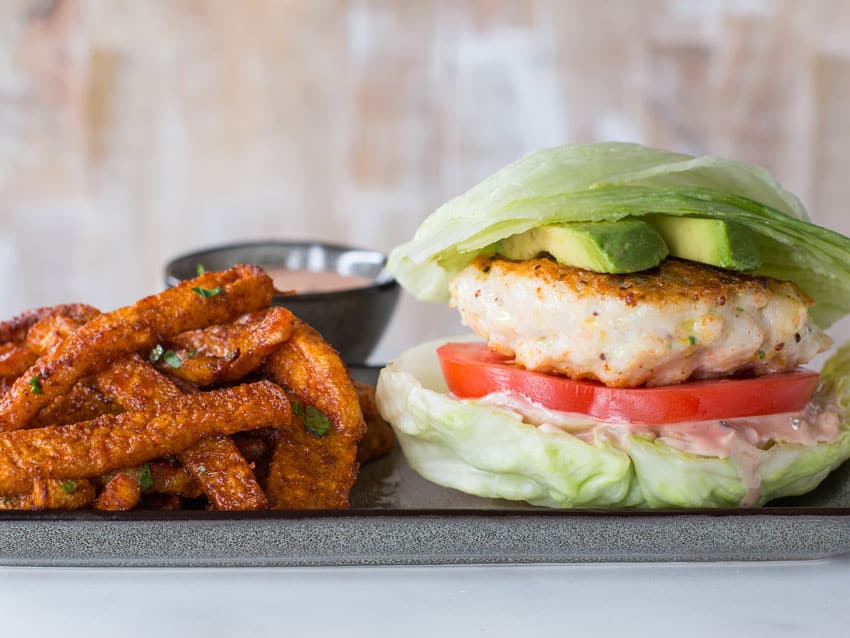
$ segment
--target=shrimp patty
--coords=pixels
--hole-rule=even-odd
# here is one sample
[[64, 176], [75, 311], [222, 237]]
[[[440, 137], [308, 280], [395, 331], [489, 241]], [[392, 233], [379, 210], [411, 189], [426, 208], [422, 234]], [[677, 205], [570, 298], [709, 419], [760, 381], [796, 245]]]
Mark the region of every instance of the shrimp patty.
[[623, 275], [603, 274], [565, 266], [547, 257], [517, 262], [497, 257], [477, 257], [450, 282], [452, 305], [459, 309], [464, 323], [489, 341], [490, 348], [512, 357], [524, 368], [582, 379], [594, 379], [615, 387], [673, 384], [692, 378], [714, 378], [738, 373], [767, 374], [796, 368], [830, 346], [830, 339], [813, 324], [807, 312], [813, 301], [793, 283], [731, 272], [687, 261], [667, 259], [654, 269]]

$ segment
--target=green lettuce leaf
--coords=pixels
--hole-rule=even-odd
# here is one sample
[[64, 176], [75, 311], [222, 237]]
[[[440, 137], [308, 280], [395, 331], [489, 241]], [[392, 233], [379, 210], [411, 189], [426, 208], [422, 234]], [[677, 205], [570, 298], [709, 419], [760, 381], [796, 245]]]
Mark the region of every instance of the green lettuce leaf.
[[824, 328], [850, 311], [850, 238], [810, 223], [802, 204], [760, 167], [710, 156], [698, 158], [620, 142], [566, 146], [534, 152], [507, 166], [457, 198], [443, 205], [423, 222], [413, 239], [391, 252], [388, 268], [404, 286], [421, 300], [447, 301], [449, 279], [480, 253], [491, 252], [501, 239], [537, 226], [554, 223], [611, 220], [654, 213], [733, 220], [750, 228], [758, 237], [763, 262], [756, 274], [794, 281], [816, 301], [811, 316]]
[[[410, 466], [425, 478], [444, 486], [483, 497], [525, 501], [537, 505], [562, 508], [589, 507], [738, 507], [749, 493], [739, 468], [731, 458], [704, 457], [684, 452], [651, 437], [631, 435], [615, 445], [598, 439], [593, 446], [567, 433], [546, 432], [524, 423], [515, 413], [478, 402], [453, 398], [447, 391], [435, 353], [442, 341], [423, 344], [405, 352], [380, 373], [376, 397], [381, 414], [392, 424]], [[780, 443], [756, 452], [761, 488], [755, 504], [762, 504], [777, 497], [803, 494], [813, 489], [833, 470], [850, 457], [850, 423], [843, 424], [838, 441], [805, 446]], [[850, 344], [840, 350], [825, 366], [819, 392], [826, 392], [847, 408], [850, 404]]]

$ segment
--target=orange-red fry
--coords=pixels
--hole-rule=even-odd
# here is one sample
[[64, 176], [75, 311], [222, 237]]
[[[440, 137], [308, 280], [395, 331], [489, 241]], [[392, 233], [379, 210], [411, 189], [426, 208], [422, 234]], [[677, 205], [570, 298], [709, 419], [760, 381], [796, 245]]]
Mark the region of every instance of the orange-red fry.
[[43, 427], [49, 425], [61, 425], [90, 420], [106, 414], [115, 414], [126, 411], [109, 396], [98, 389], [91, 378], [85, 378], [76, 383], [68, 393], [57, 397], [36, 415], [31, 424], [32, 427]]
[[159, 370], [202, 387], [235, 381], [256, 369], [264, 359], [291, 335], [294, 317], [286, 308], [274, 307], [244, 316], [232, 324], [214, 326], [181, 334], [174, 338], [170, 344], [183, 363], [175, 369], [163, 360], [158, 364]]
[[20, 345], [24, 342], [30, 329], [43, 318], [60, 314], [71, 315], [75, 313], [81, 317], [91, 310], [97, 310], [83, 304], [68, 304], [34, 309], [25, 312], [9, 320], [0, 322], [0, 343], [12, 342]]
[[251, 467], [246, 461], [230, 438], [226, 436], [215, 436], [206, 438], [180, 455], [181, 462], [201, 487], [215, 510], [239, 510], [246, 511], [266, 509], [268, 505], [266, 498], [255, 478]]
[[49, 311], [29, 328], [26, 335], [26, 345], [33, 352], [42, 356], [58, 343], [63, 340], [70, 334], [76, 331], [79, 327], [100, 314], [96, 308], [83, 304], [67, 304], [45, 309]]
[[94, 509], [104, 511], [126, 511], [134, 508], [138, 503], [141, 497], [141, 489], [139, 480], [124, 472], [118, 472], [105, 486], [95, 501]]
[[264, 427], [286, 428], [291, 422], [290, 405], [284, 393], [273, 383], [263, 381], [189, 396], [159, 405], [156, 416], [146, 411], [103, 416], [89, 422], [0, 433], [0, 494], [13, 495], [27, 491], [35, 478], [94, 477], [169, 454], [177, 454], [206, 437], [215, 434], [227, 434]]
[[164, 459], [149, 462], [143, 465], [124, 469], [119, 472], [108, 473], [98, 478], [101, 485], [105, 486], [119, 473], [126, 473], [141, 486], [142, 473], [149, 473], [150, 479], [150, 486], [143, 490], [144, 494], [152, 493], [172, 495], [189, 498], [197, 498], [204, 495], [196, 482], [178, 462]]
[[336, 352], [317, 331], [300, 321], [296, 321], [292, 337], [270, 356], [265, 368], [266, 375], [284, 388], [292, 400], [305, 407], [310, 406], [321, 412], [330, 422], [331, 428], [323, 435], [319, 436], [308, 430], [301, 418], [293, 419], [292, 430], [281, 437], [271, 462], [266, 490], [271, 506], [277, 509], [317, 509], [348, 508], [349, 493], [357, 474], [357, 445], [366, 428], [356, 393], [347, 370]]
[[100, 391], [110, 396], [127, 411], [145, 411], [154, 412], [159, 404], [180, 398], [183, 394], [172, 381], [158, 371], [149, 363], [135, 354], [113, 364], [107, 369], [94, 377], [94, 382]]
[[198, 498], [204, 494], [199, 485], [186, 470], [182, 465], [175, 463], [170, 463], [162, 461], [152, 461], [149, 465], [151, 476], [151, 487], [150, 492], [154, 493], [165, 494], [189, 498]]
[[0, 510], [72, 510], [90, 507], [95, 499], [95, 493], [94, 484], [88, 480], [69, 480], [36, 478], [32, 483], [29, 493], [12, 496], [0, 497]]
[[[193, 486], [199, 486], [215, 509], [228, 510], [251, 510], [266, 509], [267, 502], [250, 466], [241, 455], [233, 442], [227, 437], [211, 437], [196, 444], [181, 453], [180, 459], [186, 469], [194, 479]], [[99, 388], [115, 398], [125, 409], [133, 411], [154, 411], [162, 404], [178, 399], [183, 394], [171, 380], [137, 357], [133, 356], [116, 363], [96, 377]]]
[[[180, 333], [213, 324], [225, 323], [243, 314], [266, 307], [270, 304], [273, 291], [271, 279], [257, 266], [237, 266], [220, 273], [207, 273], [153, 296], [142, 299], [135, 304], [112, 312], [99, 315], [74, 332], [36, 361], [26, 374], [18, 379], [0, 400], [0, 430], [10, 431], [26, 427], [40, 410], [52, 400], [68, 391], [80, 378], [98, 372], [120, 357], [149, 350], [159, 342]], [[32, 377], [38, 378], [38, 390], [33, 390]]]
[[19, 345], [9, 342], [0, 347], [0, 377], [12, 377], [16, 378], [23, 374], [37, 359], [37, 355], [24, 345]]

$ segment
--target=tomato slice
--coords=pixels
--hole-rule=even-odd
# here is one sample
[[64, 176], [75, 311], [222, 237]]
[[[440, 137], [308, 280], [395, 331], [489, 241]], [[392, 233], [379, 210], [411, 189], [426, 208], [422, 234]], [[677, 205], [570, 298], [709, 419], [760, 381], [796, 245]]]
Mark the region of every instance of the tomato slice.
[[598, 419], [623, 421], [631, 423], [658, 424], [744, 417], [799, 411], [806, 405], [815, 390], [819, 377], [817, 373], [804, 369], [752, 378], [707, 380], [658, 387], [614, 388], [592, 381], [577, 381], [565, 377], [526, 370], [510, 363], [510, 358], [491, 351], [482, 343], [447, 343], [437, 350], [444, 376], [450, 391], [459, 398], [478, 398], [494, 392], [514, 392], [550, 409], [589, 415]]

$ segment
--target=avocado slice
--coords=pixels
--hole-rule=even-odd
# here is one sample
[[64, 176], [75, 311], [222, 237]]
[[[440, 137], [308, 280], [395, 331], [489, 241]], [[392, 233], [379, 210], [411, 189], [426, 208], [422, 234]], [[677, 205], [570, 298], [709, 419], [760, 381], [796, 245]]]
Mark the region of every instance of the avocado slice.
[[548, 253], [562, 264], [603, 273], [623, 273], [634, 272], [655, 267], [668, 255], [668, 249], [659, 233], [648, 223], [634, 218], [609, 222], [567, 223], [538, 227], [502, 240], [499, 252], [509, 259], [524, 260], [533, 258], [542, 253]]
[[654, 214], [645, 218], [660, 233], [668, 247], [671, 256], [737, 271], [753, 271], [761, 265], [756, 235], [744, 226], [736, 223], [721, 220]]

